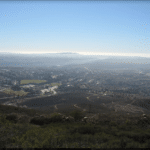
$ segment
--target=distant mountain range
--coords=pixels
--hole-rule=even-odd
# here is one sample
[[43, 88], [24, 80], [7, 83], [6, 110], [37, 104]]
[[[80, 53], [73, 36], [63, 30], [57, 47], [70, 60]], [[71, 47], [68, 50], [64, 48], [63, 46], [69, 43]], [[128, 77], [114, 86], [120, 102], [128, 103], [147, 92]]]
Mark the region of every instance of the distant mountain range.
[[105, 63], [108, 64], [112, 63], [117, 64], [119, 63], [131, 65], [135, 63], [136, 64], [150, 64], [150, 58], [139, 57], [135, 56], [136, 57], [118, 56], [108, 56], [90, 55], [83, 55], [76, 53], [69, 52], [59, 53], [52, 53], [34, 54], [30, 54], [12, 53], [1, 52], [0, 55], [0, 66], [7, 66], [26, 67], [34, 67], [32, 66], [41, 67], [58, 66], [73, 65], [87, 64], [94, 65], [100, 65]]

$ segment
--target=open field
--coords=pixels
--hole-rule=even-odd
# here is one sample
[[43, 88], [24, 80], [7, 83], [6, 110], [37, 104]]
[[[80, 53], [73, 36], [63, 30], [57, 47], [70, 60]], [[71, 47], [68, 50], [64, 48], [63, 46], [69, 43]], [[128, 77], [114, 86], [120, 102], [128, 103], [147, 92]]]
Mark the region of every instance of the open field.
[[5, 94], [19, 96], [25, 96], [30, 92], [24, 92], [23, 90], [19, 91], [14, 91], [11, 89], [7, 89], [3, 91]]
[[33, 83], [43, 83], [47, 81], [45, 80], [21, 80], [20, 84], [24, 84]]
[[49, 85], [54, 86], [60, 86], [62, 84], [58, 83], [52, 83]]

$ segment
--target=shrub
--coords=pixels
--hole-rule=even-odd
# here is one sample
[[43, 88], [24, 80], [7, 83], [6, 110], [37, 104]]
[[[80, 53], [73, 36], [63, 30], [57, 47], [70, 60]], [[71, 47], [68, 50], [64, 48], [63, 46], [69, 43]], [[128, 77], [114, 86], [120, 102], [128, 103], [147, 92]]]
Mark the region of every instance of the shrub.
[[127, 143], [126, 149], [127, 148], [140, 148], [140, 147], [139, 143], [135, 142], [130, 142], [132, 143]]
[[42, 118], [38, 117], [34, 117], [36, 118], [32, 118], [30, 121], [30, 123], [37, 125], [42, 125], [47, 124], [51, 122], [52, 121], [48, 118], [40, 117]]
[[8, 116], [7, 114], [6, 119], [12, 122], [17, 123], [17, 119], [18, 119], [17, 115], [13, 114], [9, 115]]
[[92, 134], [93, 135], [102, 129], [98, 128], [95, 127], [90, 125], [91, 124], [85, 124], [87, 125], [83, 125], [76, 127], [71, 127], [73, 128], [69, 129], [69, 133], [73, 134], [77, 133], [82, 134]]
[[127, 119], [125, 123], [127, 125], [131, 125], [131, 121], [130, 121]]
[[6, 148], [6, 142], [4, 141], [0, 141], [0, 148]]
[[145, 133], [138, 133], [131, 131], [133, 132], [125, 132], [124, 135], [125, 136], [132, 139], [137, 142], [142, 143], [146, 142], [146, 140], [150, 138], [150, 135]]
[[6, 117], [7, 116], [3, 115], [1, 116], [0, 117], [0, 124], [5, 124], [7, 122]]
[[150, 139], [150, 135], [148, 135], [144, 133], [139, 133], [138, 135], [133, 137], [135, 140], [141, 143], [143, 143], [147, 141], [147, 139]]
[[120, 125], [119, 124], [118, 129], [126, 131], [130, 131], [131, 130], [133, 126], [128, 124], [129, 125], [125, 124], [122, 124], [124, 125]]
[[94, 129], [94, 127], [87, 125], [89, 126], [84, 126], [78, 127], [77, 131], [78, 129], [78, 133], [83, 134], [90, 134], [94, 135], [96, 131], [96, 129]]
[[147, 140], [146, 144], [146, 148], [150, 148], [150, 139], [148, 140]]
[[110, 127], [115, 126], [117, 126], [117, 123], [113, 121], [112, 120], [109, 124]]
[[21, 116], [18, 120], [18, 123], [29, 123], [30, 121], [29, 122], [30, 118], [29, 117], [24, 115], [25, 116]]
[[117, 139], [112, 139], [114, 140], [109, 140], [111, 141], [107, 142], [107, 148], [120, 148], [120, 144], [119, 146], [120, 141]]
[[72, 111], [70, 114], [70, 116], [74, 117], [75, 121], [81, 120], [83, 117], [83, 115], [81, 111], [75, 110], [76, 111]]
[[30, 120], [30, 124], [31, 123], [38, 125], [51, 124], [49, 123], [62, 122], [63, 120], [63, 118], [61, 117], [62, 116], [57, 113], [53, 113], [50, 118], [44, 117], [45, 116], [39, 117], [35, 117]]
[[53, 122], [62, 122], [63, 120], [63, 118], [61, 117], [62, 116], [57, 113], [53, 113], [50, 119], [52, 123]]
[[150, 121], [147, 119], [139, 119], [137, 123], [140, 127], [145, 127], [150, 124]]
[[125, 148], [127, 145], [127, 140], [125, 138], [121, 137], [120, 142], [120, 146], [121, 148]]
[[70, 134], [73, 134], [77, 133], [77, 127], [72, 127], [74, 128], [69, 129]]

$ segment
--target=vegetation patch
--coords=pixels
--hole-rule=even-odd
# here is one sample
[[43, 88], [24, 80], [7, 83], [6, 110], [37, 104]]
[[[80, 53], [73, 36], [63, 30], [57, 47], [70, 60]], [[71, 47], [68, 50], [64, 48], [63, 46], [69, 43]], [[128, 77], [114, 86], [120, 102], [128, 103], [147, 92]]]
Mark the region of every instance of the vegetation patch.
[[63, 118], [61, 117], [62, 116], [57, 113], [54, 113], [52, 114], [50, 120], [51, 118], [51, 122], [62, 122], [63, 120]]
[[97, 131], [95, 127], [90, 125], [91, 124], [85, 124], [87, 125], [82, 125], [78, 127], [75, 127], [70, 129], [70, 133], [72, 134], [77, 132], [81, 134], [90, 134], [94, 135]]
[[21, 80], [20, 84], [24, 84], [35, 83], [43, 83], [48, 81], [45, 80]]
[[62, 84], [58, 83], [52, 83], [49, 85], [54, 86], [60, 86]]
[[15, 114], [9, 114], [11, 115], [7, 115], [6, 118], [8, 120], [15, 123], [17, 122], [18, 116]]
[[19, 96], [25, 96], [30, 92], [26, 92], [22, 90], [20, 91], [14, 91], [11, 89], [7, 89], [3, 91], [5, 94]]
[[[65, 120], [67, 116], [60, 113], [53, 113], [45, 114], [37, 110], [32, 111], [29, 109], [13, 107], [14, 106], [3, 106], [2, 108], [0, 104], [0, 148], [150, 148], [150, 129], [141, 127], [138, 125], [134, 125], [125, 120], [128, 118], [124, 118], [124, 123], [119, 124], [114, 120], [117, 120], [117, 115], [110, 119], [109, 114], [104, 118], [110, 123], [106, 124], [94, 124], [91, 122], [86, 123], [79, 121], [82, 117], [84, 117], [83, 113], [77, 110], [70, 112], [69, 116], [71, 114], [76, 118], [76, 122], [68, 122]], [[24, 117], [22, 122], [18, 122], [18, 117]], [[30, 122], [28, 121], [28, 117], [30, 118]], [[135, 120], [130, 119], [131, 122]], [[91, 117], [87, 115], [89, 118]]]
[[40, 125], [49, 124], [51, 121], [51, 119], [43, 117], [33, 117], [30, 121], [31, 124]]
[[76, 120], [74, 121], [79, 121], [80, 120], [84, 117], [83, 112], [78, 110], [73, 110], [75, 111], [70, 112], [70, 116], [71, 116]]

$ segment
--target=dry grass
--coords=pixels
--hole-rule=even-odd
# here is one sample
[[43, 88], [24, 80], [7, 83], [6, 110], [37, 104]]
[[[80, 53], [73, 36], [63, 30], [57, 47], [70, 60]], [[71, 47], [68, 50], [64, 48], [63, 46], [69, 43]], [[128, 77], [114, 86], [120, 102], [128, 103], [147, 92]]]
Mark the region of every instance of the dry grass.
[[24, 84], [35, 83], [42, 83], [47, 81], [45, 80], [21, 80], [20, 84]]
[[8, 90], [4, 90], [4, 93], [10, 95], [21, 96], [25, 96], [30, 92], [24, 92], [23, 90], [19, 91], [14, 91], [11, 89], [6, 89]]

